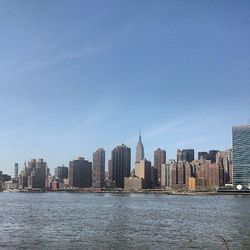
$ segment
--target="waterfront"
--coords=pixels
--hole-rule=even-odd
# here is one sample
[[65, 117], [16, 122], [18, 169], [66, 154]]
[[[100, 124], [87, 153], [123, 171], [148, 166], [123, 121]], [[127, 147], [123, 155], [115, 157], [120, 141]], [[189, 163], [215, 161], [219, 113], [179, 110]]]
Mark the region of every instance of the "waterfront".
[[152, 194], [68, 193], [61, 193], [0, 193], [0, 219], [1, 223], [0, 232], [0, 249], [105, 249], [189, 249], [193, 248], [204, 249], [250, 249], [250, 197], [242, 195], [192, 196]]

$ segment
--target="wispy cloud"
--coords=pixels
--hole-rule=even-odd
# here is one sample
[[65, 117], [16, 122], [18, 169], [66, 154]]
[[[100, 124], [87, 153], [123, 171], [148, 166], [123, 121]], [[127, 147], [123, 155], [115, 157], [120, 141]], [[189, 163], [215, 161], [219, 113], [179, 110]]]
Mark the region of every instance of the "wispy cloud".
[[185, 121], [177, 119], [179, 120], [175, 120], [169, 121], [164, 123], [159, 126], [154, 127], [148, 130], [146, 130], [143, 136], [146, 139], [156, 136], [161, 135], [172, 130], [174, 128], [180, 127], [179, 126], [184, 124], [184, 122]]
[[58, 48], [60, 44], [60, 40], [58, 40], [56, 44], [52, 45], [51, 46], [47, 44], [43, 46], [42, 42], [40, 40], [38, 46], [31, 43], [31, 48], [23, 52], [21, 57], [17, 58], [16, 62], [12, 62], [7, 65], [4, 65], [5, 69], [5, 72], [21, 71], [25, 71], [61, 63], [70, 60], [93, 57], [93, 56], [97, 56], [109, 50], [120, 46], [121, 42], [125, 41], [127, 37], [134, 32], [140, 20], [131, 20], [125, 24], [119, 30], [108, 33], [104, 33], [102, 37], [98, 40], [86, 40], [82, 46], [82, 47], [74, 49], [74, 44], [72, 44], [71, 48], [67, 50], [64, 48], [61, 52]]

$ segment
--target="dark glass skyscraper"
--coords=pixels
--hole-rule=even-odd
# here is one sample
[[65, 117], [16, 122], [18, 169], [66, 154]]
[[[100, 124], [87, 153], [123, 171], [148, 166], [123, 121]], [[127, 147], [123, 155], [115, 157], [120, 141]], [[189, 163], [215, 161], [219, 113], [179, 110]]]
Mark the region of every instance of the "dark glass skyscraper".
[[92, 180], [92, 186], [95, 188], [102, 188], [104, 187], [105, 171], [105, 152], [103, 148], [99, 148], [94, 154], [93, 152], [93, 163]]
[[232, 129], [232, 133], [233, 155], [233, 183], [234, 187], [241, 185], [243, 189], [247, 189], [246, 188], [250, 189], [250, 125], [246, 125], [244, 126], [234, 126]]
[[124, 177], [128, 177], [130, 176], [131, 166], [131, 149], [125, 145], [123, 143], [122, 145], [115, 147], [112, 151], [112, 162], [111, 160], [112, 166], [112, 178], [114, 182], [115, 180], [115, 186], [123, 188], [124, 186]]
[[91, 186], [92, 178], [92, 163], [86, 160], [82, 157], [80, 157], [76, 160], [70, 161], [69, 164], [69, 186], [72, 187], [84, 188], [88, 188]]
[[192, 162], [194, 159], [194, 149], [184, 149], [182, 150], [178, 149], [177, 152], [177, 162], [182, 161]]
[[139, 140], [137, 144], [136, 151], [136, 163], [138, 163], [142, 160], [144, 159], [144, 147], [142, 143], [141, 137], [141, 133], [140, 131]]
[[18, 163], [15, 163], [14, 176], [15, 179], [19, 178], [18, 177]]

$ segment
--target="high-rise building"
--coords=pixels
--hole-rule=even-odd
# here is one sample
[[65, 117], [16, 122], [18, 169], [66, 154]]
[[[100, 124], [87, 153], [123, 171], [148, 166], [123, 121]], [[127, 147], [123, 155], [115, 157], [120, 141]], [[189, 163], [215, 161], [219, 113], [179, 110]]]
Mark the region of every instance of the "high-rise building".
[[14, 178], [17, 179], [18, 177], [18, 163], [15, 163], [14, 170]]
[[111, 181], [112, 179], [112, 175], [113, 177], [112, 172], [112, 160], [110, 160], [112, 159], [108, 160], [108, 177]]
[[210, 163], [215, 163], [216, 161], [216, 154], [220, 151], [218, 150], [211, 150], [208, 152], [198, 152], [198, 160], [209, 160], [212, 162]]
[[186, 161], [181, 161], [177, 162], [173, 161], [169, 164], [170, 177], [169, 182], [174, 189], [184, 189], [188, 188], [188, 184], [189, 178], [190, 177], [194, 175], [193, 170], [191, 163], [190, 163]]
[[162, 164], [165, 164], [166, 162], [166, 151], [159, 148], [154, 151], [154, 166], [157, 170], [158, 184], [159, 186], [161, 183], [161, 168]]
[[[163, 169], [165, 166], [165, 172], [166, 170], [165, 176], [166, 180], [165, 183], [169, 185], [174, 189], [185, 189], [189, 188], [189, 181], [195, 181], [195, 186], [200, 188], [198, 183], [202, 180], [202, 184], [205, 189], [210, 190], [219, 187], [219, 176], [220, 178], [219, 166], [216, 164], [214, 164], [209, 161], [203, 159], [201, 160], [193, 161], [192, 163], [185, 161], [173, 162], [170, 164], [163, 165]], [[193, 184], [191, 189], [196, 189]]]
[[179, 149], [177, 149], [177, 152], [176, 156], [177, 162], [182, 161], [182, 151]]
[[123, 188], [124, 186], [124, 177], [128, 177], [130, 176], [131, 166], [131, 149], [125, 145], [123, 143], [122, 145], [115, 147], [112, 151], [112, 180], [115, 181], [115, 186]]
[[211, 163], [216, 163], [216, 154], [220, 151], [218, 150], [210, 150], [208, 154], [208, 158], [209, 156], [208, 160], [211, 160]]
[[[31, 188], [45, 188], [46, 186], [46, 178], [48, 174], [48, 172], [47, 163], [42, 159], [38, 159], [37, 161], [34, 159], [28, 162], [28, 169], [29, 169], [28, 173], [30, 172], [30, 174], [28, 177], [28, 187]], [[31, 173], [30, 171], [31, 170]]]
[[216, 162], [219, 166], [221, 170], [220, 179], [220, 186], [224, 186], [226, 184], [232, 183], [232, 171], [233, 167], [232, 160], [232, 149], [228, 149], [230, 150], [223, 151], [219, 151], [216, 155]]
[[146, 189], [151, 188], [151, 162], [145, 159], [141, 160], [137, 163], [135, 169], [135, 176], [143, 179], [143, 189]]
[[158, 174], [157, 167], [156, 169], [153, 165], [151, 168], [151, 179], [152, 187], [155, 188], [158, 186]]
[[198, 160], [207, 160], [208, 158], [208, 152], [204, 152], [206, 151], [202, 152], [198, 152]]
[[92, 179], [92, 187], [97, 188], [103, 188], [105, 183], [104, 184], [105, 176], [105, 152], [103, 148], [99, 148], [94, 154], [93, 152], [93, 162]]
[[183, 161], [192, 162], [194, 159], [194, 149], [183, 149], [181, 152], [181, 161]]
[[144, 159], [144, 147], [142, 143], [141, 136], [141, 131], [139, 135], [139, 140], [136, 147], [136, 163], [137, 163]]
[[70, 161], [69, 164], [69, 186], [72, 187], [83, 188], [87, 188], [91, 187], [92, 177], [92, 163], [86, 160], [82, 157], [80, 157], [76, 160]]
[[65, 179], [69, 178], [68, 177], [68, 167], [66, 167], [63, 165], [61, 166], [59, 166], [55, 168], [55, 177], [62, 180]]
[[195, 170], [195, 174], [196, 178], [200, 179], [204, 179], [204, 184], [206, 188], [207, 189], [211, 189], [216, 188], [220, 186], [220, 168], [218, 164], [212, 163], [210, 162], [212, 161], [203, 160], [200, 160], [192, 162], [192, 164]]
[[[172, 185], [171, 170], [171, 166], [176, 163], [175, 160], [169, 160], [166, 164], [162, 164], [161, 169], [161, 186], [164, 187], [171, 187]], [[176, 173], [175, 174], [176, 176]], [[176, 177], [175, 178], [176, 180]]]
[[233, 185], [238, 189], [250, 189], [250, 125], [245, 125], [243, 126], [234, 126], [232, 129], [232, 134], [233, 154]]

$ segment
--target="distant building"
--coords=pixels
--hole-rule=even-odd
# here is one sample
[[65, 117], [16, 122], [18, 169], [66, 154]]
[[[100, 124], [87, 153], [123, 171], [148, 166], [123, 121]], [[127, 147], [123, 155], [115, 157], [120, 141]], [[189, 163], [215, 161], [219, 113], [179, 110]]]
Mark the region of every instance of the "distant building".
[[166, 164], [162, 164], [161, 169], [161, 187], [171, 187], [172, 185], [171, 171], [171, 167], [175, 162], [176, 164], [175, 160], [169, 160]]
[[1, 170], [0, 172], [0, 190], [4, 187], [2, 187], [4, 180], [3, 179], [3, 175]]
[[203, 160], [199, 160], [201, 161], [194, 161], [192, 164], [192, 165], [195, 170], [195, 174], [196, 178], [200, 179], [203, 178], [205, 183], [204, 185], [206, 189], [212, 189], [216, 188], [220, 186], [220, 167], [215, 163], [211, 163], [211, 161]]
[[189, 177], [189, 183], [188, 187], [189, 191], [204, 191], [206, 188], [205, 184], [205, 180], [202, 176], [201, 178]]
[[175, 190], [185, 189], [189, 189], [191, 191], [196, 189], [203, 190], [211, 190], [220, 186], [220, 167], [215, 163], [211, 163], [211, 161], [203, 160], [196, 160], [198, 161], [188, 162], [180, 161], [178, 162], [174, 161], [170, 161], [166, 164], [162, 164], [162, 181], [161, 183], [162, 187], [169, 187]]
[[151, 168], [151, 183], [153, 188], [159, 187], [158, 186], [158, 174], [157, 167], [156, 169], [153, 165]]
[[56, 167], [54, 173], [55, 173], [55, 177], [58, 179], [62, 179], [60, 180], [67, 179], [68, 177], [68, 167], [66, 167], [64, 165]]
[[181, 161], [188, 162], [192, 162], [194, 159], [194, 149], [184, 149], [182, 150], [178, 149], [177, 152], [177, 162]]
[[4, 184], [4, 189], [10, 190], [15, 189], [19, 188], [18, 187], [17, 179], [12, 179], [8, 181], [5, 181]]
[[220, 150], [211, 150], [208, 152], [198, 152], [198, 160], [210, 160], [212, 164], [213, 163], [216, 163], [216, 156], [219, 151]]
[[28, 188], [46, 188], [46, 180], [48, 173], [47, 163], [42, 160], [44, 159], [38, 159], [38, 161], [34, 160], [30, 161], [28, 164], [28, 165], [32, 170], [29, 176], [28, 177]]
[[134, 177], [125, 177], [124, 180], [124, 190], [127, 191], [135, 191], [142, 190], [143, 188], [143, 180], [142, 178]]
[[171, 186], [172, 188], [177, 189], [184, 189], [188, 188], [189, 180], [190, 177], [194, 176], [194, 171], [192, 165], [188, 162], [187, 161], [185, 162], [183, 161], [175, 162], [174, 161], [170, 163], [168, 168], [169, 174], [168, 172], [169, 177], [169, 181], [168, 182]]
[[140, 131], [139, 140], [136, 147], [136, 163], [139, 162], [144, 159], [144, 147], [142, 143], [141, 137], [141, 133]]
[[113, 177], [112, 172], [112, 160], [110, 160], [112, 159], [108, 160], [108, 179], [113, 180], [113, 178], [112, 175]]
[[232, 134], [233, 154], [233, 186], [238, 189], [250, 189], [250, 125], [245, 125], [243, 126], [234, 126], [232, 129]]
[[131, 149], [125, 145], [123, 143], [122, 145], [115, 147], [112, 151], [112, 180], [115, 181], [115, 186], [123, 188], [124, 186], [124, 178], [130, 176], [131, 166]]
[[105, 152], [103, 148], [99, 148], [93, 155], [93, 162], [92, 179], [92, 187], [97, 188], [103, 188], [105, 185]]
[[143, 189], [148, 189], [152, 187], [151, 182], [151, 162], [146, 160], [147, 159], [142, 159], [144, 160], [139, 160], [141, 161], [137, 163], [135, 169], [135, 176], [139, 178], [142, 178], [143, 182]]
[[166, 151], [159, 148], [154, 151], [154, 166], [157, 170], [158, 185], [162, 184], [161, 183], [161, 165], [166, 163]]
[[18, 177], [18, 163], [15, 163], [14, 168], [14, 178], [17, 179]]
[[198, 152], [198, 160], [208, 160], [209, 156], [208, 158], [208, 152], [204, 152], [206, 151], [202, 152]]
[[8, 174], [3, 174], [1, 170], [0, 173], [0, 190], [5, 188], [5, 182], [7, 182], [11, 181], [11, 176], [7, 175]]
[[73, 187], [80, 188], [87, 188], [91, 187], [92, 177], [92, 163], [84, 159], [83, 157], [80, 157], [76, 160], [70, 161], [69, 164], [69, 186], [75, 188]]
[[223, 186], [227, 184], [231, 184], [232, 182], [232, 175], [233, 177], [232, 171], [233, 167], [232, 158], [232, 149], [228, 149], [230, 150], [223, 151], [219, 151], [216, 155], [216, 162], [219, 166], [221, 170], [220, 176], [221, 174], [220, 181], [220, 186]]
[[220, 150], [210, 150], [208, 156], [210, 157], [206, 160], [210, 160], [212, 164], [213, 163], [216, 163], [216, 156], [219, 151]]
[[182, 151], [179, 149], [177, 149], [176, 158], [177, 162], [182, 161]]
[[61, 180], [55, 179], [53, 180], [52, 181], [50, 187], [51, 191], [65, 190], [63, 189], [65, 189], [64, 180], [66, 179], [59, 179]]

